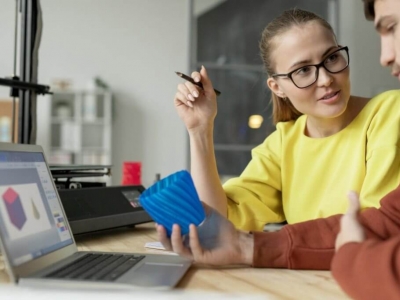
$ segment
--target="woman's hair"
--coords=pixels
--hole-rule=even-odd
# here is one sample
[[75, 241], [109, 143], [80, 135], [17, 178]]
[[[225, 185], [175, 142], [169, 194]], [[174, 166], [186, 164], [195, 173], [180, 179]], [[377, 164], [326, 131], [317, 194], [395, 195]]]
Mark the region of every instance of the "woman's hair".
[[[314, 13], [295, 8], [290, 10], [285, 11], [279, 16], [270, 22], [266, 27], [262, 33], [261, 40], [259, 44], [261, 57], [263, 61], [265, 69], [269, 76], [275, 73], [275, 67], [271, 58], [274, 47], [274, 38], [286, 32], [295, 26], [301, 26], [313, 21], [316, 22], [330, 31], [336, 37], [332, 28], [328, 22]], [[288, 99], [284, 99], [272, 93], [272, 97], [271, 101], [273, 106], [273, 120], [274, 124], [286, 121], [295, 120], [302, 115], [292, 104]]]
[[363, 0], [364, 4], [364, 13], [367, 20], [374, 20], [375, 16], [374, 4], [375, 0]]

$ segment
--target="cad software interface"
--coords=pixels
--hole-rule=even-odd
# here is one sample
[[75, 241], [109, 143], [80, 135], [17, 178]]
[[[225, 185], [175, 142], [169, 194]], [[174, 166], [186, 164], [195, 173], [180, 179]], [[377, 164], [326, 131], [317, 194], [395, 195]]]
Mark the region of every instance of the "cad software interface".
[[39, 257], [68, 245], [73, 242], [63, 213], [47, 167], [42, 153], [1, 151], [0, 156], [0, 234], [4, 248], [12, 265], [17, 266], [23, 263]]

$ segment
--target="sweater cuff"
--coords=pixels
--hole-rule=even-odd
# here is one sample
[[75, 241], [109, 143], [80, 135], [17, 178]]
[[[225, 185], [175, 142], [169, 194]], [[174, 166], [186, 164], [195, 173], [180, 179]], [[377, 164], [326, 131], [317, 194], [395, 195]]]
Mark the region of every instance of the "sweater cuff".
[[349, 275], [349, 266], [352, 264], [361, 245], [361, 243], [355, 242], [349, 242], [340, 247], [340, 248], [336, 253], [332, 261], [331, 266], [331, 271], [334, 278], [339, 281]]
[[288, 256], [287, 253], [290, 246], [290, 242], [288, 236], [283, 227], [281, 230], [274, 232], [253, 232], [254, 240], [253, 265], [252, 263], [252, 267], [263, 268], [289, 268]]

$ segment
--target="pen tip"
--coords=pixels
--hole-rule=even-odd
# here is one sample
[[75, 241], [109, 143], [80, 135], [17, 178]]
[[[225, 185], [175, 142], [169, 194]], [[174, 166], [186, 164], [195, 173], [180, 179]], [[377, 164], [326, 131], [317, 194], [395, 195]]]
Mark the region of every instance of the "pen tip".
[[176, 71], [174, 72], [179, 76], [183, 73], [181, 73]]

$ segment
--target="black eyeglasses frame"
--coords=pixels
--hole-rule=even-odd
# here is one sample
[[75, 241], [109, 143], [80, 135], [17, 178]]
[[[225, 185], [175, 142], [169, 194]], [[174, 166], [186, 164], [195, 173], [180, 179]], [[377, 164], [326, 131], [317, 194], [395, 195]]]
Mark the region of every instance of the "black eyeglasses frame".
[[[336, 50], [328, 55], [327, 56], [323, 61], [317, 64], [311, 65], [306, 65], [296, 69], [288, 73], [284, 74], [280, 74], [276, 73], [271, 75], [272, 78], [279, 77], [288, 77], [297, 88], [302, 89], [306, 88], [312, 85], [318, 80], [319, 72], [320, 67], [322, 67], [328, 72], [332, 74], [336, 74], [341, 72], [348, 68], [350, 61], [349, 50], [347, 46], [345, 46]], [[316, 76], [315, 81], [314, 81], [310, 84], [304, 87], [299, 87], [294, 81], [292, 77], [292, 74], [301, 69], [305, 67], [316, 67]], [[328, 70], [324, 63], [325, 63], [326, 59], [337, 52], [341, 51], [345, 49], [347, 56], [347, 65], [341, 70], [336, 72], [332, 72]]]

